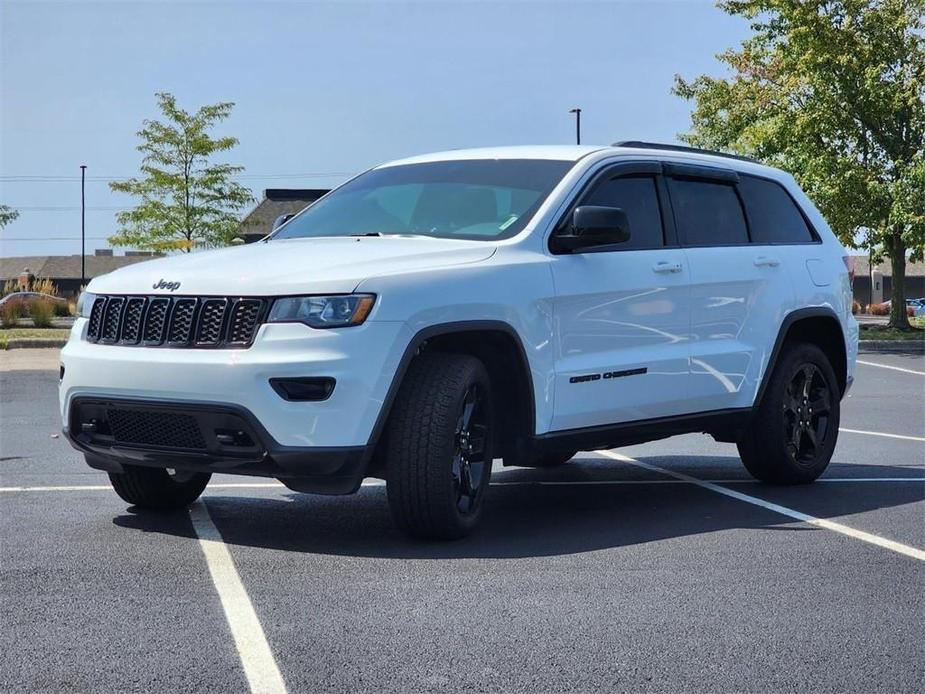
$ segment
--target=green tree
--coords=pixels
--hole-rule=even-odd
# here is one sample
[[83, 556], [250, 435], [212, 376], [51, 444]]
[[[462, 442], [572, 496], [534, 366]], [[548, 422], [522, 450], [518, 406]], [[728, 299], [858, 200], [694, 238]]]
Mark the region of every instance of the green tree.
[[3, 228], [18, 218], [19, 212], [5, 205], [0, 204], [0, 228]]
[[157, 97], [163, 121], [146, 120], [138, 134], [142, 142], [137, 148], [143, 155], [141, 177], [109, 184], [112, 190], [141, 198], [141, 202], [134, 209], [116, 214], [121, 229], [108, 240], [113, 246], [128, 246], [157, 251], [178, 250], [190, 251], [195, 247], [211, 247], [227, 245], [236, 239], [240, 213], [254, 201], [251, 192], [231, 179], [244, 167], [211, 161], [214, 154], [230, 150], [239, 143], [235, 137], [212, 137], [209, 132], [216, 124], [228, 117], [234, 104], [229, 102], [204, 106], [192, 114], [178, 107], [175, 96], [160, 92]]
[[692, 129], [681, 137], [692, 144], [747, 154], [792, 172], [844, 243], [854, 247], [860, 235], [876, 260], [888, 255], [892, 267], [891, 326], [908, 329], [904, 301], [905, 257], [920, 260], [925, 249], [925, 0], [725, 0], [717, 3], [724, 12], [749, 19], [753, 34], [738, 47], [716, 56], [731, 73], [725, 78], [701, 76], [689, 81], [677, 76], [673, 92], [693, 102]]

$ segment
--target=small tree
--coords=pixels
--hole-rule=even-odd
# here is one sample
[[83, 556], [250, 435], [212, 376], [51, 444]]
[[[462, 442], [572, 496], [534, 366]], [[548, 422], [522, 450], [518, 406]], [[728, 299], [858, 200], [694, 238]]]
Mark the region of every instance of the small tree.
[[108, 240], [113, 246], [131, 246], [155, 251], [183, 250], [189, 252], [195, 247], [211, 247], [227, 245], [236, 239], [240, 212], [253, 202], [251, 191], [230, 179], [244, 167], [212, 162], [215, 153], [228, 151], [239, 143], [235, 137], [213, 137], [208, 133], [216, 124], [229, 116], [234, 103], [226, 102], [202, 107], [192, 115], [178, 107], [174, 95], [157, 93], [158, 105], [164, 121], [146, 120], [138, 134], [142, 141], [137, 149], [144, 155], [141, 167], [142, 177], [109, 184], [112, 190], [141, 198], [140, 204], [134, 209], [115, 215], [121, 229]]
[[5, 205], [0, 204], [0, 230], [18, 218], [19, 212]]
[[888, 255], [892, 265], [891, 326], [907, 330], [904, 284], [906, 258], [922, 259], [925, 247], [925, 0], [723, 0], [718, 4], [725, 12], [750, 19], [753, 35], [737, 49], [724, 52], [717, 57], [733, 71], [730, 78], [699, 77], [689, 82], [677, 76], [673, 92], [694, 102], [691, 132], [681, 137], [693, 144], [748, 154], [791, 171], [819, 207], [843, 243], [856, 248], [856, 235], [863, 230], [874, 261]]

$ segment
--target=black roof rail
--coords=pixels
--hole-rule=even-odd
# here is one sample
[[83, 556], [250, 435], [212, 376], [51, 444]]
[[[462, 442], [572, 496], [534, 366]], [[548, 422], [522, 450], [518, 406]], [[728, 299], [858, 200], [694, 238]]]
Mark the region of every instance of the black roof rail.
[[628, 140], [626, 141], [619, 141], [612, 144], [615, 147], [625, 147], [649, 149], [685, 152], [698, 153], [744, 161], [760, 164], [761, 162], [751, 157], [706, 149], [679, 145]]

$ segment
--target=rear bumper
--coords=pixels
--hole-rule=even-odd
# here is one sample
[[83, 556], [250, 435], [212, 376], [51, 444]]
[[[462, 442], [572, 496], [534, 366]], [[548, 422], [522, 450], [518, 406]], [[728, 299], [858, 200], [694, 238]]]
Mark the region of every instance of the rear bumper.
[[289, 487], [298, 491], [327, 494], [347, 494], [356, 491], [364, 477], [369, 456], [367, 446], [325, 447], [282, 446], [267, 431], [253, 414], [244, 408], [235, 404], [151, 401], [118, 398], [78, 397], [72, 399], [64, 431], [73, 447], [84, 453], [87, 463], [94, 468], [117, 473], [123, 471], [123, 464], [213, 473], [226, 473], [277, 478]]

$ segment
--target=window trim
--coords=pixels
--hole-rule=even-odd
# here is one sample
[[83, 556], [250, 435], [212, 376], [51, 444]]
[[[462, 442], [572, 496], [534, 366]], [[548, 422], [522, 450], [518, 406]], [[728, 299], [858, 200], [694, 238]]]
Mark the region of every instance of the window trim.
[[[608, 252], [623, 252], [664, 250], [680, 247], [673, 214], [663, 173], [664, 162], [652, 160], [640, 160], [636, 161], [623, 161], [605, 164], [585, 181], [554, 224], [547, 238], [547, 248], [552, 255], [571, 255]], [[569, 220], [575, 208], [582, 204], [595, 187], [602, 181], [625, 177], [643, 177], [651, 177], [655, 185], [662, 228], [663, 245], [644, 248], [628, 248], [623, 244], [614, 244], [570, 251], [556, 247], [554, 240]]]

